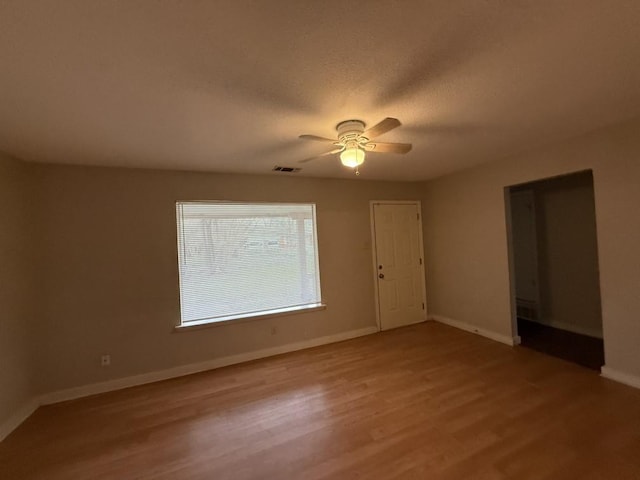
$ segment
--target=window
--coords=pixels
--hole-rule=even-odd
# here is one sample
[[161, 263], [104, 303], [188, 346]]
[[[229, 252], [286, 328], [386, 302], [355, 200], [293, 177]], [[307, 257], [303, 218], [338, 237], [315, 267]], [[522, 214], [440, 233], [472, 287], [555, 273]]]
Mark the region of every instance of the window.
[[178, 252], [181, 307], [181, 325], [186, 326], [268, 314], [280, 313], [321, 306], [314, 204], [272, 204], [177, 202]]

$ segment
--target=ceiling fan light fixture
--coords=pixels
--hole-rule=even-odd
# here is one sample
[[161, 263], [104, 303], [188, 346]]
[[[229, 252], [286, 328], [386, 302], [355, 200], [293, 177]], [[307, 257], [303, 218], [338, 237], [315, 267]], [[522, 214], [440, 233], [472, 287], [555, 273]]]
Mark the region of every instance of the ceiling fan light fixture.
[[365, 151], [360, 146], [348, 146], [340, 155], [340, 159], [343, 165], [351, 168], [355, 168], [363, 163], [365, 159]]
[[333, 144], [334, 149], [316, 156], [298, 161], [304, 163], [315, 159], [338, 153], [342, 164], [347, 167], [354, 169], [358, 175], [358, 166], [363, 164], [368, 150], [383, 153], [394, 153], [407, 154], [411, 149], [413, 145], [405, 143], [395, 143], [370, 141], [401, 125], [397, 118], [387, 117], [365, 131], [366, 125], [363, 121], [354, 119], [341, 122], [336, 126], [337, 138], [333, 139], [309, 134], [300, 135], [299, 138]]

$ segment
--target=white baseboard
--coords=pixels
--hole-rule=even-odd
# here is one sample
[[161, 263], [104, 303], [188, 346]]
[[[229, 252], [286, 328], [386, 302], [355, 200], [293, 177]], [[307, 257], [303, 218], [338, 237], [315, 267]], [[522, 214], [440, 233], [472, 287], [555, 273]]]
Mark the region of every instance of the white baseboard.
[[304, 349], [351, 339], [379, 332], [377, 326], [372, 326], [364, 328], [270, 348], [206, 361], [198, 363], [185, 365], [163, 370], [106, 381], [44, 394], [31, 400], [21, 409], [0, 425], [0, 442], [5, 438], [34, 412], [40, 405], [46, 405], [145, 384], [214, 369], [226, 366]]
[[8, 419], [0, 425], [0, 442], [4, 439], [30, 416], [31, 416], [40, 405], [36, 397], [27, 402], [24, 406], [17, 411]]
[[57, 391], [42, 395], [39, 404], [45, 405], [79, 398], [154, 382], [187, 375], [240, 363], [313, 347], [342, 341], [379, 332], [376, 326], [350, 331], [270, 348], [209, 360], [193, 364], [184, 365], [168, 369], [106, 381], [68, 389]]
[[[253, 360], [327, 344], [338, 342], [379, 332], [378, 328], [373, 326], [365, 328], [275, 347], [172, 368], [160, 371], [127, 377], [49, 393], [32, 399], [0, 425], [0, 442], [4, 439], [33, 413], [40, 406], [107, 392], [182, 376]], [[520, 337], [510, 337], [480, 328], [467, 323], [436, 315], [429, 315], [427, 321], [435, 321], [477, 334], [508, 345], [514, 345], [520, 343]], [[601, 376], [640, 389], [640, 377], [622, 372], [603, 366], [601, 370]]]
[[577, 325], [565, 322], [551, 320], [549, 321], [535, 321], [538, 323], [559, 329], [579, 334], [602, 339], [603, 337], [602, 332], [594, 329], [587, 328]]
[[452, 319], [438, 315], [430, 315], [431, 319], [444, 324], [463, 330], [483, 336], [492, 340], [512, 346], [516, 345], [520, 343], [520, 338], [507, 336], [499, 333], [484, 329], [468, 323]]
[[601, 367], [601, 375], [602, 377], [640, 389], [640, 377], [635, 375], [622, 372], [610, 368], [605, 365]]

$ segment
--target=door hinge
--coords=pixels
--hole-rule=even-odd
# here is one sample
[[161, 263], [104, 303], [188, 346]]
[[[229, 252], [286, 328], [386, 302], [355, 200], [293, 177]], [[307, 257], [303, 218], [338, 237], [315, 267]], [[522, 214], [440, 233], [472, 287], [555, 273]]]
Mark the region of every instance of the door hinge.
[[422, 262], [422, 258], [419, 259], [419, 264], [422, 265], [423, 261]]
[[425, 309], [425, 305], [423, 301], [422, 306], [423, 311]]
[[420, 215], [421, 214], [417, 213], [417, 218], [418, 222], [420, 219]]

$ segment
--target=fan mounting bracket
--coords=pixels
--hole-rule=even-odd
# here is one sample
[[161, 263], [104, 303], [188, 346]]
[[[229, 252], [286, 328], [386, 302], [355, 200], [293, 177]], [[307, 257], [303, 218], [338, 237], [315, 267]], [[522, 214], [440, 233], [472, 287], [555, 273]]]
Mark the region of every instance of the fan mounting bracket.
[[360, 144], [366, 144], [369, 140], [362, 135], [366, 125], [364, 121], [352, 119], [340, 122], [335, 126], [338, 133], [338, 139], [340, 144], [345, 145], [349, 142], [356, 142]]

